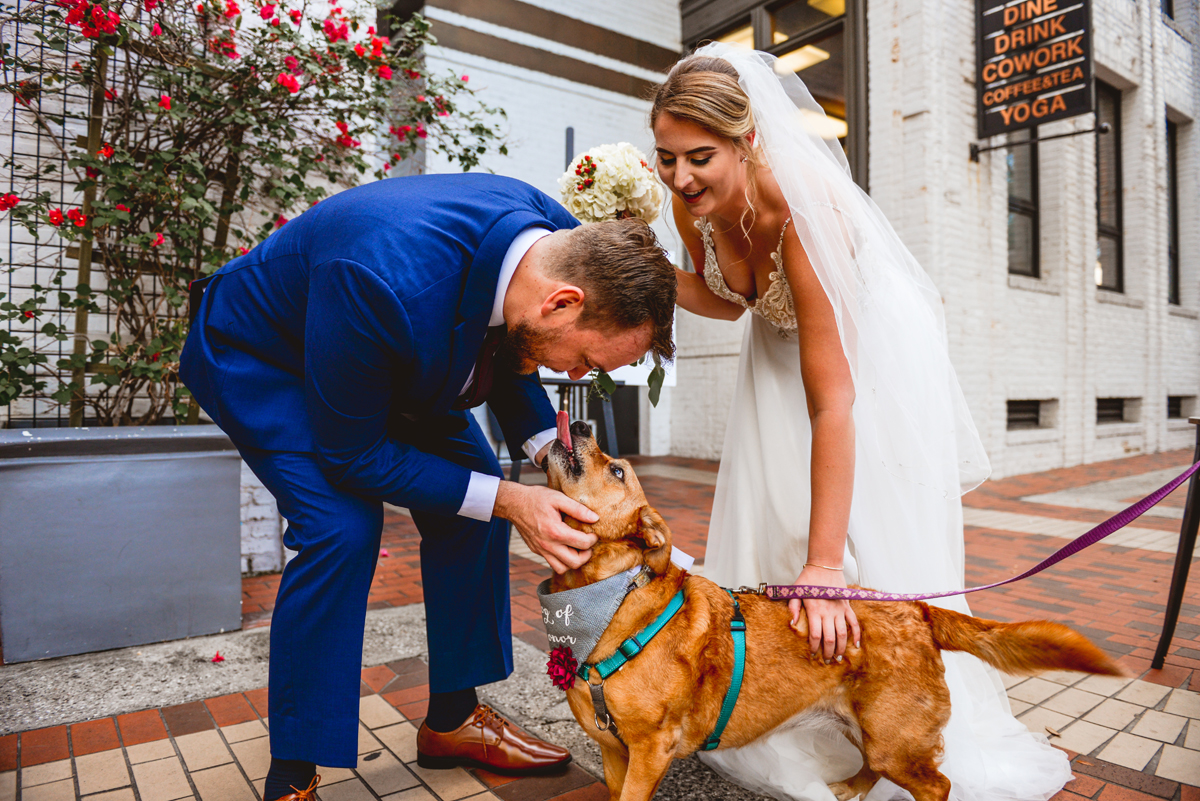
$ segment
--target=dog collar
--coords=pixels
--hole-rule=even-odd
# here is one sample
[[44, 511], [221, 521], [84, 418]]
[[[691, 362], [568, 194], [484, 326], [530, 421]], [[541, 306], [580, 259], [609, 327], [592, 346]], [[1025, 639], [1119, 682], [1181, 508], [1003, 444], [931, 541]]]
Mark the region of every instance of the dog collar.
[[648, 567], [635, 567], [603, 580], [579, 588], [555, 592], [550, 591], [550, 579], [543, 581], [536, 590], [542, 607], [543, 621], [551, 649], [569, 648], [574, 658], [581, 662], [586, 662], [599, 640], [628, 594], [634, 590], [647, 584], [655, 574]]

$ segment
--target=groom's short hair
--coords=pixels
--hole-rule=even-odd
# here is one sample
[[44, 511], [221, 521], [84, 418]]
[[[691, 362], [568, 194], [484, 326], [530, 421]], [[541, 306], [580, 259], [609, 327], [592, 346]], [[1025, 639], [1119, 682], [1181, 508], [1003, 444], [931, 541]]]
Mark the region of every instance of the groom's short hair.
[[638, 329], [650, 322], [652, 330], [650, 350], [666, 362], [674, 356], [673, 325], [677, 286], [675, 269], [650, 226], [639, 218], [585, 224], [571, 230], [556, 258], [551, 261], [550, 271], [554, 278], [579, 286], [586, 293], [579, 323], [584, 328], [612, 331]]

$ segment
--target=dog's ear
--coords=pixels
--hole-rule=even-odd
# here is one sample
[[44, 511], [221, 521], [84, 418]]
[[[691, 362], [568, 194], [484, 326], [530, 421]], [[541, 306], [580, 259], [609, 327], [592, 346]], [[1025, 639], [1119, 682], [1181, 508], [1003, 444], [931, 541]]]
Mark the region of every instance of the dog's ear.
[[646, 550], [644, 557], [645, 563], [658, 575], [665, 573], [669, 565], [671, 548], [670, 544], [671, 532], [662, 517], [651, 506], [645, 506], [640, 509], [635, 538], [642, 541]]

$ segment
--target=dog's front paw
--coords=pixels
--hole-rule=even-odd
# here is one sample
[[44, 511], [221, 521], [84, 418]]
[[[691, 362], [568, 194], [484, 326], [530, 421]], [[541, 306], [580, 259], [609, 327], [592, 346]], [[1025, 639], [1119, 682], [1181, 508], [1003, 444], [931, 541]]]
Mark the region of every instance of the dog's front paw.
[[839, 782], [828, 786], [830, 790], [839, 801], [853, 801], [853, 799], [860, 797], [860, 793], [853, 789], [845, 782]]

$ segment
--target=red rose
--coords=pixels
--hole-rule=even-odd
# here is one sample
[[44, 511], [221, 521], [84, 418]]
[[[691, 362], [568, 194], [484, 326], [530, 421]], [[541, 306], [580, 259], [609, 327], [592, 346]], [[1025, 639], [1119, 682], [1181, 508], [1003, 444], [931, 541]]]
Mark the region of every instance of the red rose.
[[162, 232], [157, 232], [155, 240], [151, 243], [151, 247], [156, 247], [162, 245], [164, 242], [164, 238]]
[[232, 18], [238, 16], [240, 13], [240, 9], [235, 0], [227, 0], [224, 16], [227, 18]]
[[49, 211], [48, 216], [49, 222], [56, 227], [58, 227], [62, 225], [64, 221], [64, 215], [61, 209], [56, 208]]
[[159, 4], [160, 0], [145, 0], [144, 6], [147, 11], [152, 11]]
[[11, 209], [18, 205], [20, 201], [19, 197], [12, 193], [1, 196], [0, 199], [0, 211], [6, 211]]
[[24, 311], [24, 317], [27, 319], [31, 319], [36, 316], [35, 312], [31, 310]]
[[111, 144], [106, 143], [97, 151], [97, 155], [101, 158], [106, 160], [111, 159], [114, 153], [114, 150]]
[[289, 220], [280, 214], [275, 222], [276, 228], [281, 228]]
[[469, 76], [467, 75], [463, 75], [462, 74], [461, 79], [463, 83], [467, 83], [469, 80]]
[[151, 35], [155, 37], [161, 36], [163, 33], [162, 29], [159, 23], [155, 22], [151, 31]]
[[131, 210], [123, 204], [118, 204], [114, 207], [118, 210], [128, 213]]
[[245, 255], [245, 254], [249, 253], [249, 249], [242, 245], [239, 249], [241, 255]]
[[301, 21], [302, 17], [302, 11], [297, 9], [293, 9], [288, 12], [290, 17], [294, 24], [299, 25]]
[[73, 223], [77, 227], [83, 228], [87, 222], [87, 217], [77, 208], [69, 209], [66, 215]]
[[355, 52], [360, 58], [365, 57], [366, 49], [360, 42], [353, 47]]
[[294, 75], [287, 73], [280, 73], [276, 79], [276, 83], [286, 88], [290, 93], [295, 94], [299, 92], [300, 88], [297, 80]]
[[553, 685], [565, 691], [573, 686], [578, 664], [569, 647], [557, 647], [551, 651], [550, 658], [547, 663], [547, 673], [551, 677]]
[[393, 72], [390, 66], [386, 65], [381, 65], [378, 69], [378, 73], [379, 77], [385, 80], [389, 80], [392, 78]]
[[268, 20], [275, 16], [276, 8], [272, 3], [264, 6], [260, 9], [260, 15], [263, 20]]
[[171, 99], [167, 94], [163, 94], [159, 102], [159, 107], [165, 110], [171, 110]]

